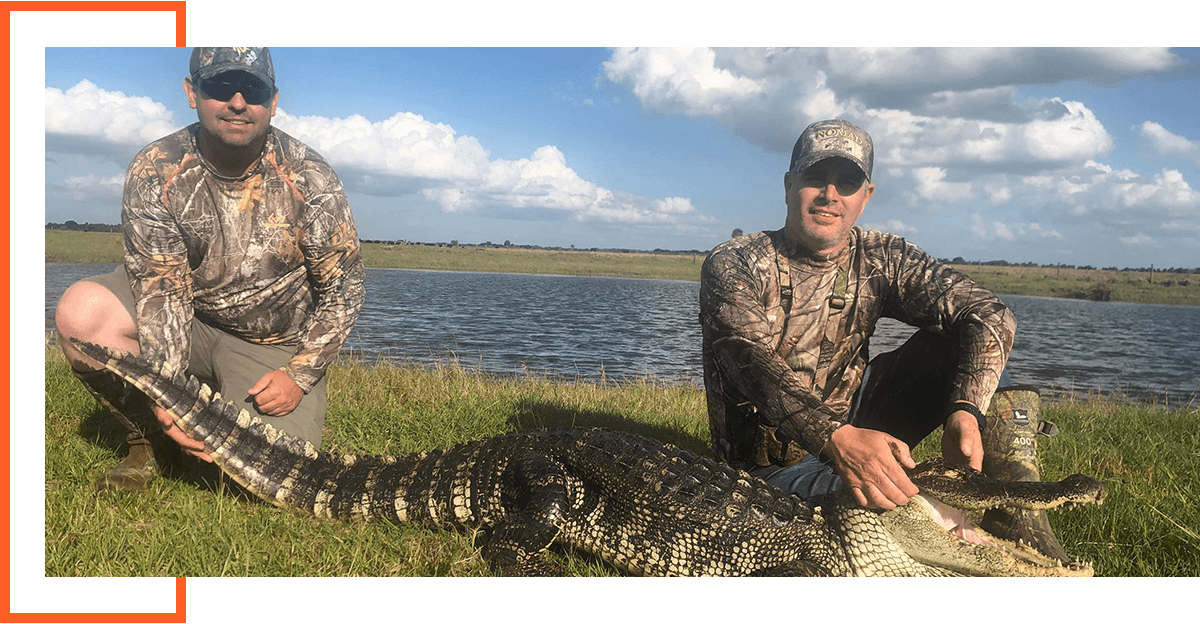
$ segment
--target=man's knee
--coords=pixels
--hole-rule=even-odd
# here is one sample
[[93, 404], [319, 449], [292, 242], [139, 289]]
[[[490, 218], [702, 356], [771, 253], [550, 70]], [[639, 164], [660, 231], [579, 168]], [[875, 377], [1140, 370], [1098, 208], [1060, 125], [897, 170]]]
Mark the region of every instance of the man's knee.
[[81, 353], [70, 347], [67, 338], [76, 338], [132, 352], [137, 352], [137, 331], [134, 321], [117, 296], [100, 284], [84, 280], [75, 283], [66, 290], [60, 299], [55, 312], [55, 324], [62, 348], [72, 362], [89, 361]]

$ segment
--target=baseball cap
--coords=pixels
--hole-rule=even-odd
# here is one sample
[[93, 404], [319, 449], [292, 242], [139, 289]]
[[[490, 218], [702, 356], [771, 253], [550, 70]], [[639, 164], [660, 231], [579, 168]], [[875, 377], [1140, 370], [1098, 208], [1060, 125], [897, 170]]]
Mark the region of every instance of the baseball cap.
[[873, 143], [868, 133], [860, 128], [844, 120], [826, 120], [813, 123], [804, 130], [794, 146], [789, 171], [793, 173], [802, 171], [816, 162], [833, 157], [845, 158], [855, 163], [864, 173], [869, 182], [873, 166]]
[[191, 76], [197, 80], [203, 80], [230, 71], [244, 71], [256, 77], [273, 90], [275, 89], [274, 71], [269, 49], [265, 47], [195, 47], [192, 52], [189, 67]]

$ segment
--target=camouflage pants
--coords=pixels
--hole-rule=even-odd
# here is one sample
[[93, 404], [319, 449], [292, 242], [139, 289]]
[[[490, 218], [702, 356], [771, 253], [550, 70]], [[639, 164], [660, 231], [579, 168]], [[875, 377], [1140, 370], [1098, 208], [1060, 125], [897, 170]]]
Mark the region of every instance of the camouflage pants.
[[[251, 343], [198, 320], [193, 320], [190, 335], [192, 348], [187, 372], [195, 376], [243, 407], [253, 409], [245, 392], [265, 374], [287, 364], [294, 352], [294, 347]], [[324, 377], [304, 398], [294, 411], [282, 417], [263, 416], [264, 420], [280, 431], [306, 439], [319, 449], [326, 408], [326, 382]], [[105, 287], [119, 299], [132, 318], [136, 318], [132, 293], [123, 265], [113, 272], [84, 279]]]

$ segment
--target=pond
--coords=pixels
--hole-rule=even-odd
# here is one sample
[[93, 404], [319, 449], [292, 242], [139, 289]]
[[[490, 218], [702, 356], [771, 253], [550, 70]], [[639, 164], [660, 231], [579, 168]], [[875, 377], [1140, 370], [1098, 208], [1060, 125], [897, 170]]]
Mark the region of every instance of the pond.
[[[534, 374], [580, 380], [621, 379], [649, 376], [668, 382], [701, 383], [700, 332], [697, 315], [699, 283], [667, 280], [426, 271], [393, 269], [367, 269], [367, 301], [346, 347], [366, 357], [425, 363], [453, 361], [499, 375]], [[1003, 295], [1017, 317], [1019, 327], [1009, 369], [1016, 382], [1036, 385], [1050, 392], [1083, 394], [1097, 392], [1183, 404], [1200, 399], [1200, 307], [1113, 303]], [[114, 265], [46, 264], [46, 330], [52, 329], [53, 308], [64, 289], [79, 278], [110, 270]], [[873, 354], [899, 346], [913, 330], [885, 318], [871, 342]]]

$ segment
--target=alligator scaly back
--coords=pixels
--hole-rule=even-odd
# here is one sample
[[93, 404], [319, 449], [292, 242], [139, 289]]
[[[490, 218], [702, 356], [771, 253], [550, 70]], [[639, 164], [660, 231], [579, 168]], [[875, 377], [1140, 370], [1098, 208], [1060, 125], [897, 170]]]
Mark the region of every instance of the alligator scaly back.
[[[372, 519], [491, 529], [481, 555], [495, 571], [513, 575], [546, 575], [560, 572], [543, 554], [555, 542], [593, 555], [629, 573], [643, 575], [944, 575], [956, 573], [1078, 575], [1062, 567], [1014, 564], [1008, 555], [988, 550], [957, 555], [953, 565], [927, 564], [908, 555], [877, 514], [828, 502], [825, 512], [726, 464], [630, 433], [600, 429], [561, 429], [494, 436], [446, 449], [399, 457], [343, 455], [318, 451], [308, 442], [285, 435], [191, 377], [104, 347], [72, 340], [78, 349], [147, 394], [159, 406], [168, 411], [187, 435], [203, 442], [206, 451], [226, 473], [256, 495], [279, 506], [331, 519]], [[925, 531], [946, 532], [929, 522], [899, 522], [908, 542], [923, 542]], [[1061, 490], [1061, 484], [1045, 483], [1034, 489]], [[952, 474], [943, 487], [956, 489]]]

